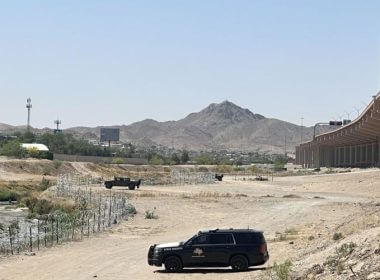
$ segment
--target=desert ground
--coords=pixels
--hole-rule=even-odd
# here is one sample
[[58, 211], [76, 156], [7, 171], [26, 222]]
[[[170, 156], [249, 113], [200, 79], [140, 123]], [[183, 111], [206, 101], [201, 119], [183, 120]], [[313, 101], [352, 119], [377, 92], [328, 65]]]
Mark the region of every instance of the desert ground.
[[[4, 258], [0, 262], [0, 279], [5, 280], [39, 279], [43, 280], [62, 279], [135, 279], [139, 280], [158, 279], [238, 279], [243, 280], [266, 279], [268, 273], [266, 269], [275, 263], [282, 263], [288, 259], [293, 263], [292, 269], [299, 279], [380, 279], [380, 170], [375, 169], [349, 173], [275, 178], [273, 182], [263, 182], [236, 180], [227, 176], [224, 181], [209, 185], [163, 186], [142, 186], [140, 190], [129, 191], [131, 201], [139, 213], [106, 233], [87, 239], [40, 251], [32, 255], [28, 254]], [[252, 268], [247, 272], [233, 273], [228, 269], [185, 269], [182, 273], [174, 274], [165, 273], [163, 268], [147, 266], [147, 252], [150, 245], [160, 243], [186, 240], [195, 234], [199, 229], [222, 228], [249, 228], [264, 231], [270, 254], [270, 261], [262, 267]], [[325, 261], [337, 255], [337, 248], [350, 243], [355, 244], [354, 252], [344, 260], [343, 270], [338, 271], [334, 265]], [[158, 219], [145, 219], [143, 212], [155, 209]], [[342, 239], [333, 240], [334, 233], [342, 233]], [[121, 193], [127, 190], [118, 189]]]

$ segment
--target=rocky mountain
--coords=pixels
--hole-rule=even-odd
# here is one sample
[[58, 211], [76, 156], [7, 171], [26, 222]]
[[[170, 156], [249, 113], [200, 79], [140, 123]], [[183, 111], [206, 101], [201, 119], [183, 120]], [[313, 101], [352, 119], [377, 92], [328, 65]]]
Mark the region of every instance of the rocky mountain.
[[[178, 149], [201, 150], [219, 150], [224, 149], [229, 150], [252, 151], [283, 152], [286, 144], [288, 151], [294, 151], [296, 145], [301, 141], [301, 133], [303, 133], [303, 139], [311, 139], [312, 135], [312, 128], [306, 128], [276, 119], [267, 118], [259, 114], [254, 114], [250, 110], [242, 108], [229, 101], [225, 101], [219, 104], [212, 104], [199, 112], [190, 114], [186, 117], [178, 121], [158, 122], [154, 120], [148, 119], [125, 126], [113, 126], [120, 128], [120, 135], [121, 141], [131, 142], [142, 146], [161, 145]], [[100, 133], [100, 127], [94, 128], [85, 128], [72, 128], [67, 131], [80, 135], [91, 133], [98, 136]]]
[[[120, 140], [124, 142], [131, 142], [140, 146], [144, 146], [161, 145], [178, 149], [198, 150], [228, 150], [251, 151], [283, 152], [286, 144], [287, 151], [294, 151], [296, 146], [300, 141], [302, 132], [304, 140], [312, 138], [313, 129], [299, 126], [294, 124], [276, 119], [268, 118], [261, 115], [252, 113], [250, 110], [242, 108], [229, 101], [225, 101], [218, 104], [212, 104], [199, 112], [190, 114], [186, 117], [178, 121], [158, 122], [154, 120], [148, 119], [128, 125], [114, 126], [120, 129]], [[91, 139], [98, 138], [100, 134], [100, 127], [91, 128], [87, 127], [75, 127], [64, 131], [68, 133], [72, 133], [77, 136], [86, 139]], [[7, 127], [0, 124], [0, 130], [13, 130], [14, 127]]]

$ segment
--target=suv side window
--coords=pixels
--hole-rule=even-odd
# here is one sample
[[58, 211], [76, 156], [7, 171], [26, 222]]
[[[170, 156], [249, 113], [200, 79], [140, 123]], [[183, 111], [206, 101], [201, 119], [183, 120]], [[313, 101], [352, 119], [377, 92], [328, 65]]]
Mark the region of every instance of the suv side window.
[[210, 244], [217, 245], [234, 244], [234, 242], [232, 234], [211, 234], [210, 237]]
[[237, 245], [238, 244], [261, 244], [263, 241], [262, 235], [258, 233], [236, 233], [234, 234]]
[[194, 245], [197, 245], [210, 244], [209, 237], [208, 235], [201, 235], [197, 237], [192, 241], [193, 246]]

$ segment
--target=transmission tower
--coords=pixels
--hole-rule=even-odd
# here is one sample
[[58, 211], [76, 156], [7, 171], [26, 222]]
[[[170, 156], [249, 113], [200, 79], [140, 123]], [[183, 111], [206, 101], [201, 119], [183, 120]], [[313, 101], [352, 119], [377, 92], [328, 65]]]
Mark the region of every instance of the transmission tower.
[[27, 126], [27, 132], [31, 131], [30, 130], [30, 113], [32, 106], [31, 102], [31, 98], [29, 97], [27, 100], [27, 102], [26, 107], [28, 111]]
[[54, 121], [55, 126], [56, 124], [56, 129], [54, 131], [55, 133], [59, 133], [61, 130], [59, 128], [60, 123], [61, 125], [61, 120], [58, 119]]
[[59, 130], [59, 125], [61, 124], [61, 120], [58, 119], [54, 121], [55, 125], [56, 125], [56, 129]]

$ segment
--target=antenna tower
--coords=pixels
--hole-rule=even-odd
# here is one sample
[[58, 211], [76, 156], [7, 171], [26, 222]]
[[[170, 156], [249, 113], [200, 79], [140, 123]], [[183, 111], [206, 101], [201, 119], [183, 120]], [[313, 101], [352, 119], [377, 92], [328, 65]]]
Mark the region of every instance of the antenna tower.
[[28, 111], [27, 124], [27, 132], [31, 131], [30, 130], [30, 111], [32, 107], [31, 100], [30, 96], [27, 100], [27, 102], [26, 107]]
[[61, 124], [61, 120], [58, 119], [54, 121], [54, 123], [56, 126], [56, 130], [59, 131], [59, 125]]

